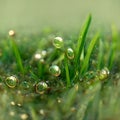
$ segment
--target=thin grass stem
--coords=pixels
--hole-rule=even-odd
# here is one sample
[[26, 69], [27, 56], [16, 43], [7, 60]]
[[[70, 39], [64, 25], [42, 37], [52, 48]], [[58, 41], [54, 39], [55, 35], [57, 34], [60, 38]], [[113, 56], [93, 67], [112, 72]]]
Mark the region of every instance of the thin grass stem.
[[12, 49], [16, 59], [17, 65], [18, 68], [21, 73], [24, 74], [24, 68], [22, 62], [22, 61], [19, 50], [18, 49], [17, 45], [14, 39], [12, 39], [10, 40], [12, 48]]
[[87, 53], [83, 62], [82, 69], [81, 67], [80, 73], [82, 74], [86, 72], [88, 70], [89, 64], [91, 53], [92, 53], [96, 43], [99, 37], [99, 33], [98, 31], [91, 41], [88, 47], [87, 52]]
[[64, 57], [65, 59], [65, 69], [66, 75], [67, 87], [70, 87], [71, 84], [69, 71], [68, 60], [66, 56]]

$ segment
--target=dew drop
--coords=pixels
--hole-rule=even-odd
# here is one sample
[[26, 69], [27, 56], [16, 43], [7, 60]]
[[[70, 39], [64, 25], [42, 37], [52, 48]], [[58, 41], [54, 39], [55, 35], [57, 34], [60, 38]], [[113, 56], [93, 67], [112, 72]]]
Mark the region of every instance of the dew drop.
[[9, 114], [11, 116], [15, 116], [15, 112], [14, 111], [10, 111]]
[[53, 41], [53, 45], [57, 48], [61, 48], [63, 45], [63, 39], [60, 37], [55, 37]]
[[41, 110], [39, 111], [41, 115], [45, 115], [45, 111], [43, 109], [39, 109]]
[[42, 57], [40, 53], [36, 53], [34, 56], [34, 58], [36, 61], [41, 59]]
[[13, 37], [14, 35], [15, 37], [15, 31], [14, 30], [10, 30], [9, 32], [9, 36]]
[[14, 106], [15, 106], [15, 102], [13, 101], [11, 101], [11, 105]]
[[14, 76], [9, 76], [11, 77], [7, 77], [5, 81], [6, 85], [11, 88], [17, 87], [16, 86], [18, 81], [16, 77]]
[[108, 78], [108, 77], [110, 73], [108, 69], [108, 68], [105, 67], [105, 68], [100, 71], [99, 78], [100, 80], [104, 80], [104, 79]]
[[68, 48], [66, 52], [67, 56], [69, 59], [73, 59], [74, 57], [74, 52], [72, 48]]
[[56, 65], [51, 65], [53, 66], [50, 66], [49, 70], [51, 74], [57, 77], [58, 76], [62, 73], [61, 72], [60, 68]]
[[24, 120], [28, 119], [28, 115], [24, 113], [25, 114], [21, 114], [20, 117], [22, 120]]
[[44, 94], [45, 90], [47, 90], [48, 86], [47, 83], [43, 82], [38, 82], [40, 83], [37, 83], [35, 87], [37, 88], [35, 88], [37, 93], [42, 94]]
[[41, 53], [41, 54], [43, 58], [47, 56], [47, 51], [46, 50], [42, 50]]

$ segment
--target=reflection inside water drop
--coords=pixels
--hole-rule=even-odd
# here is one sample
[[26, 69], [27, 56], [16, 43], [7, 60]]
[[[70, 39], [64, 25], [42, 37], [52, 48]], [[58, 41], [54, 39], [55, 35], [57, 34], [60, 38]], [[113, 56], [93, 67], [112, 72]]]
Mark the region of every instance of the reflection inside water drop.
[[72, 48], [68, 48], [66, 52], [67, 56], [69, 59], [73, 59], [74, 57], [74, 52]]
[[58, 76], [62, 73], [61, 72], [60, 68], [56, 65], [51, 65], [53, 66], [50, 66], [49, 70], [51, 74], [57, 77]]
[[53, 41], [53, 45], [57, 48], [61, 48], [63, 45], [63, 39], [60, 37], [55, 37]]

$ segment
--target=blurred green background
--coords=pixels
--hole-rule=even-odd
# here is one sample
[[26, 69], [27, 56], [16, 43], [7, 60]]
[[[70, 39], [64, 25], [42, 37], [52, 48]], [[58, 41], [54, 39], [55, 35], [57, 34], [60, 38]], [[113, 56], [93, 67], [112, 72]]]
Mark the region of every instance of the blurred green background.
[[115, 23], [118, 28], [120, 28], [120, 0], [0, 0], [0, 33], [5, 32], [9, 30], [10, 29], [17, 29], [17, 31], [22, 32], [30, 33], [34, 32], [38, 32], [44, 28], [49, 26], [50, 27], [56, 28], [67, 31], [76, 30], [80, 29], [80, 27], [88, 13], [91, 13], [93, 17], [93, 21], [92, 26], [95, 27], [101, 27], [106, 26], [104, 27], [109, 27], [111, 23]]

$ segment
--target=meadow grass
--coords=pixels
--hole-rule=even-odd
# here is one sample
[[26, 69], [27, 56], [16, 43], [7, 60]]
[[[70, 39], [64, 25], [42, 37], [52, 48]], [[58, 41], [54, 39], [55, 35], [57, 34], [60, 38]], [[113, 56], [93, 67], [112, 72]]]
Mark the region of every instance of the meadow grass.
[[[17, 120], [15, 119], [22, 120], [86, 120], [96, 120], [119, 119], [120, 105], [119, 101], [120, 97], [120, 77], [119, 44], [119, 34], [117, 28], [114, 26], [112, 26], [112, 34], [109, 40], [106, 33], [104, 36], [99, 32], [95, 33], [92, 37], [89, 37], [88, 31], [90, 27], [92, 16], [88, 15], [82, 27], [78, 36], [77, 36], [73, 32], [72, 39], [70, 38], [69, 34], [62, 34], [56, 38], [57, 32], [52, 30], [42, 32], [38, 35], [29, 35], [28, 37], [20, 36], [13, 36], [8, 39], [7, 35], [0, 38], [0, 89], [0, 119], [3, 120]], [[67, 41], [67, 39], [71, 39], [71, 41]], [[11, 46], [8, 45], [9, 41]]]

